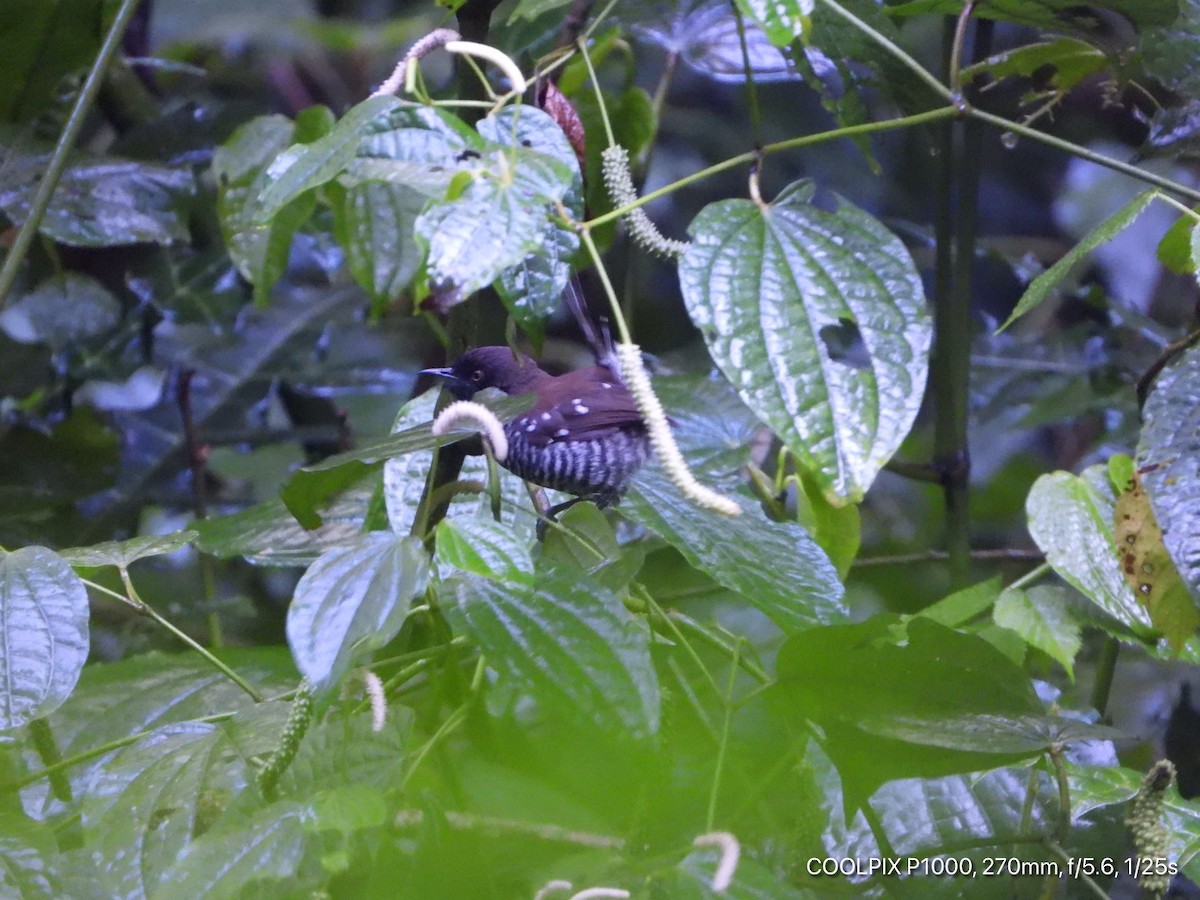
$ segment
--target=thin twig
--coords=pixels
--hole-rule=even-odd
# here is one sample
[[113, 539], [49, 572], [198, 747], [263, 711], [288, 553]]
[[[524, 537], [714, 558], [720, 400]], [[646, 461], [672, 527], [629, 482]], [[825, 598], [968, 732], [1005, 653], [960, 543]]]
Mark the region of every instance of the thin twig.
[[[854, 560], [852, 567], [862, 567], [900, 565], [930, 561], [946, 561], [950, 554], [942, 550], [929, 550], [911, 553], [862, 558]], [[1041, 562], [1044, 558], [1044, 552], [1034, 549], [1005, 548], [997, 549], [971, 550], [969, 557], [973, 560], [984, 560], [1022, 562]]]

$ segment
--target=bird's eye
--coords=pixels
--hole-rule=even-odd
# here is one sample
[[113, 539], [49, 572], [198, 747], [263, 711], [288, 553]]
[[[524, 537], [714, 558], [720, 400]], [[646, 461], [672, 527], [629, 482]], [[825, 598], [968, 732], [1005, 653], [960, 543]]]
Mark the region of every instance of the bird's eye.
[[473, 382], [480, 382], [484, 379], [484, 374], [483, 370], [475, 370], [470, 377]]

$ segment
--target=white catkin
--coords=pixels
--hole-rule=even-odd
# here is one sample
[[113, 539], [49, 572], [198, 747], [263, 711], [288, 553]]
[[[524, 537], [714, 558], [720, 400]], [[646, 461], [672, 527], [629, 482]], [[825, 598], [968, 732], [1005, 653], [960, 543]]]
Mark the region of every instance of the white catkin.
[[[602, 171], [604, 182], [614, 206], [619, 207], [633, 203], [638, 199], [631, 175], [628, 153], [623, 146], [613, 145], [602, 151]], [[642, 207], [636, 207], [625, 214], [629, 235], [641, 248], [660, 256], [670, 258], [682, 255], [688, 248], [688, 242], [665, 238]]]
[[499, 462], [503, 462], [508, 456], [508, 441], [504, 431], [503, 425], [491, 410], [478, 403], [471, 401], [457, 401], [444, 409], [435, 420], [432, 427], [432, 433], [436, 436], [442, 436], [466, 422], [475, 425], [490, 445], [494, 458]]
[[697, 847], [715, 846], [721, 850], [721, 856], [711, 884], [711, 889], [715, 892], [723, 892], [731, 885], [740, 857], [740, 845], [736, 837], [728, 832], [712, 832], [698, 836], [692, 843]]
[[459, 33], [447, 27], [435, 30], [419, 40], [401, 57], [391, 75], [370, 95], [373, 97], [397, 94], [405, 85], [409, 64], [426, 56], [434, 49], [460, 39]]
[[735, 501], [699, 483], [691, 472], [675, 440], [660, 401], [653, 389], [643, 364], [641, 349], [637, 344], [619, 343], [616, 348], [622, 377], [634, 398], [646, 425], [654, 452], [671, 480], [688, 499], [699, 506], [730, 516], [742, 515], [742, 509]]
[[551, 894], [559, 892], [572, 890], [573, 886], [571, 882], [559, 879], [548, 882], [535, 894], [533, 900], [543, 900]]
[[387, 703], [383, 684], [379, 676], [369, 670], [364, 670], [364, 677], [365, 691], [369, 701], [372, 714], [372, 731], [376, 733], [382, 731], [386, 723], [387, 711]]
[[509, 82], [511, 91], [516, 94], [523, 94], [527, 89], [527, 82], [516, 63], [499, 49], [483, 44], [469, 41], [456, 40], [445, 43], [445, 48], [449, 53], [468, 55], [491, 62], [504, 73]]

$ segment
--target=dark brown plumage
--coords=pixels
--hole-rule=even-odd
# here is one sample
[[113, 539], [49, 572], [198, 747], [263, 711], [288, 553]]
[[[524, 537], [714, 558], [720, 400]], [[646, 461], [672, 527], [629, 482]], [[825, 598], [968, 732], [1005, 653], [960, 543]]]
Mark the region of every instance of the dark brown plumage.
[[510, 449], [503, 465], [522, 479], [607, 506], [619, 501], [633, 475], [650, 454], [649, 439], [635, 401], [618, 378], [607, 367], [595, 366], [552, 377], [527, 356], [517, 356], [506, 346], [486, 346], [468, 351], [451, 367], [424, 371], [445, 379], [449, 390], [460, 399], [471, 399], [477, 391], [491, 386], [512, 395], [531, 393], [536, 397], [534, 406], [504, 426]]

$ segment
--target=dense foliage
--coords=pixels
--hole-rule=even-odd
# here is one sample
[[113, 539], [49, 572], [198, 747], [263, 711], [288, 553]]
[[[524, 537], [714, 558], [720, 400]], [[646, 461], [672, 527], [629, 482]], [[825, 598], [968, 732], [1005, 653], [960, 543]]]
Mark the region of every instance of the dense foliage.
[[[393, 4], [363, 0], [0, 0], [0, 848], [0, 894], [24, 897], [492, 897], [1115, 896], [1200, 878], [1196, 718], [1185, 685], [1200, 652], [1200, 379], [1195, 168], [1200, 10], [1189, 0], [986, 0], [751, 0], [660, 3], [523, 0]], [[431, 422], [446, 400], [416, 375], [473, 345], [512, 342], [566, 367], [590, 361], [560, 300], [575, 275], [619, 342], [657, 354], [648, 410], [661, 400], [687, 469], [661, 451], [614, 511], [579, 503], [538, 534], [534, 495], [487, 455], [463, 455], [463, 432], [435, 436]], [[486, 400], [501, 418], [521, 411], [521, 397]]]

